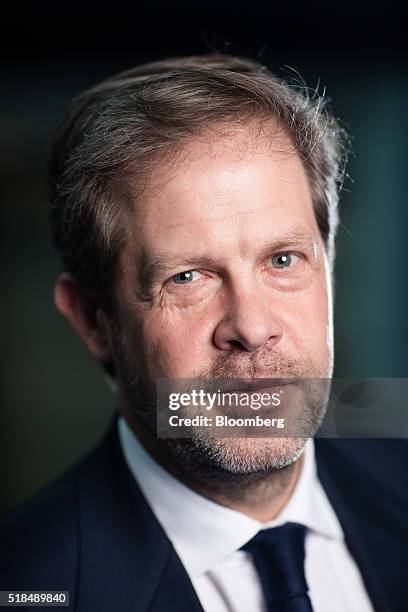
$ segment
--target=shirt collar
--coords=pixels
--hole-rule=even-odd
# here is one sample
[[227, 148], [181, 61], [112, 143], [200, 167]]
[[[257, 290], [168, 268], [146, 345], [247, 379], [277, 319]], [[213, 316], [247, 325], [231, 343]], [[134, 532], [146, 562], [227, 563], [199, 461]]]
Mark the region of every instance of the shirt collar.
[[242, 513], [218, 504], [199, 494], [179, 481], [157, 463], [145, 450], [122, 417], [118, 422], [120, 444], [127, 464], [154, 513], [176, 550], [190, 576], [194, 578], [207, 571], [217, 563], [240, 548], [262, 529], [281, 525], [287, 522], [301, 523], [314, 532], [328, 538], [340, 539], [344, 537], [340, 524], [317, 477], [313, 440], [309, 439], [306, 445], [302, 469], [294, 490], [287, 504], [275, 519], [267, 523], [262, 523]]

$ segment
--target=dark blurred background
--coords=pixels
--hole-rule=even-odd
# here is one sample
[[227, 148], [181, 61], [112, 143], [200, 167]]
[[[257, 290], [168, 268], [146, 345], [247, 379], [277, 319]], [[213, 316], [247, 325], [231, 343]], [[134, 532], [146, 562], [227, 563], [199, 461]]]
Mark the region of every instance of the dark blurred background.
[[11, 18], [2, 16], [0, 137], [2, 290], [1, 295], [1, 428], [0, 433], [1, 513], [13, 508], [81, 456], [99, 439], [113, 411], [113, 399], [101, 372], [53, 305], [53, 286], [61, 264], [53, 250], [48, 229], [44, 181], [50, 140], [68, 100], [85, 88], [112, 73], [139, 63], [172, 55], [225, 51], [256, 58], [278, 70], [287, 65], [301, 72], [310, 87], [326, 88], [334, 109], [352, 133], [355, 153], [347, 168], [352, 179], [346, 182], [342, 198], [337, 263], [336, 300], [336, 375], [354, 377], [407, 377], [406, 349], [408, 337], [406, 314], [407, 288], [406, 228], [408, 223], [407, 189], [408, 77], [405, 17], [396, 14], [391, 4], [381, 8], [360, 9], [350, 2], [335, 14], [329, 14], [327, 4], [313, 9], [291, 4], [288, 14], [277, 14], [273, 3], [221, 4], [199, 2], [161, 7], [157, 4], [139, 5], [133, 15], [64, 12], [60, 17], [38, 13]]

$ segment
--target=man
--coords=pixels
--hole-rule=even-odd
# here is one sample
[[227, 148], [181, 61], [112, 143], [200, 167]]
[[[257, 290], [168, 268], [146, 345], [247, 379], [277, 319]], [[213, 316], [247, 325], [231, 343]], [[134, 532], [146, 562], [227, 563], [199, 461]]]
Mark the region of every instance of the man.
[[[338, 611], [405, 610], [408, 589], [395, 572], [407, 562], [405, 514], [407, 503], [404, 442], [365, 440], [312, 440], [326, 411], [327, 394], [311, 382], [330, 379], [333, 369], [332, 301], [331, 293], [338, 197], [346, 147], [345, 134], [319, 98], [288, 85], [254, 62], [221, 55], [183, 58], [154, 63], [117, 75], [81, 95], [72, 105], [63, 122], [54, 145], [50, 169], [50, 198], [52, 230], [65, 267], [55, 286], [55, 302], [95, 358], [103, 365], [117, 396], [118, 415], [100, 447], [10, 520], [2, 535], [2, 590], [69, 591], [71, 608], [80, 611], [223, 611], [294, 610]], [[208, 387], [232, 381], [252, 396], [263, 388], [288, 392], [289, 430], [276, 435], [216, 435], [214, 428], [189, 427], [187, 437], [157, 435], [156, 422], [160, 383]]]

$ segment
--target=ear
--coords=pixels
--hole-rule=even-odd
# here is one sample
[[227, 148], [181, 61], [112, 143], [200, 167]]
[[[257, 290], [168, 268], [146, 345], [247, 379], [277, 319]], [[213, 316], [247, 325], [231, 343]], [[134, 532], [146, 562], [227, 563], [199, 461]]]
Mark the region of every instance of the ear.
[[58, 277], [54, 292], [54, 299], [56, 307], [64, 317], [68, 320], [90, 352], [99, 362], [111, 362], [113, 358], [111, 338], [111, 331], [108, 318], [91, 292], [75, 279], [71, 274], [64, 272]]

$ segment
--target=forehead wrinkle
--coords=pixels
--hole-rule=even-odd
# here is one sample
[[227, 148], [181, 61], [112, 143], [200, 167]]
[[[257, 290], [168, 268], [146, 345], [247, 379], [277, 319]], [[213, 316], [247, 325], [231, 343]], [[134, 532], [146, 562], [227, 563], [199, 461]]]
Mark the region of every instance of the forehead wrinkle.
[[281, 207], [280, 203], [275, 205], [271, 205], [265, 206], [251, 210], [239, 211], [234, 211], [228, 214], [217, 217], [214, 216], [202, 217], [181, 223], [176, 223], [164, 226], [162, 226], [162, 230], [171, 229], [185, 227], [192, 224], [201, 223], [217, 220], [225, 220], [230, 219], [234, 217], [241, 217], [245, 215], [255, 215], [265, 210], [271, 210], [276, 209]]

